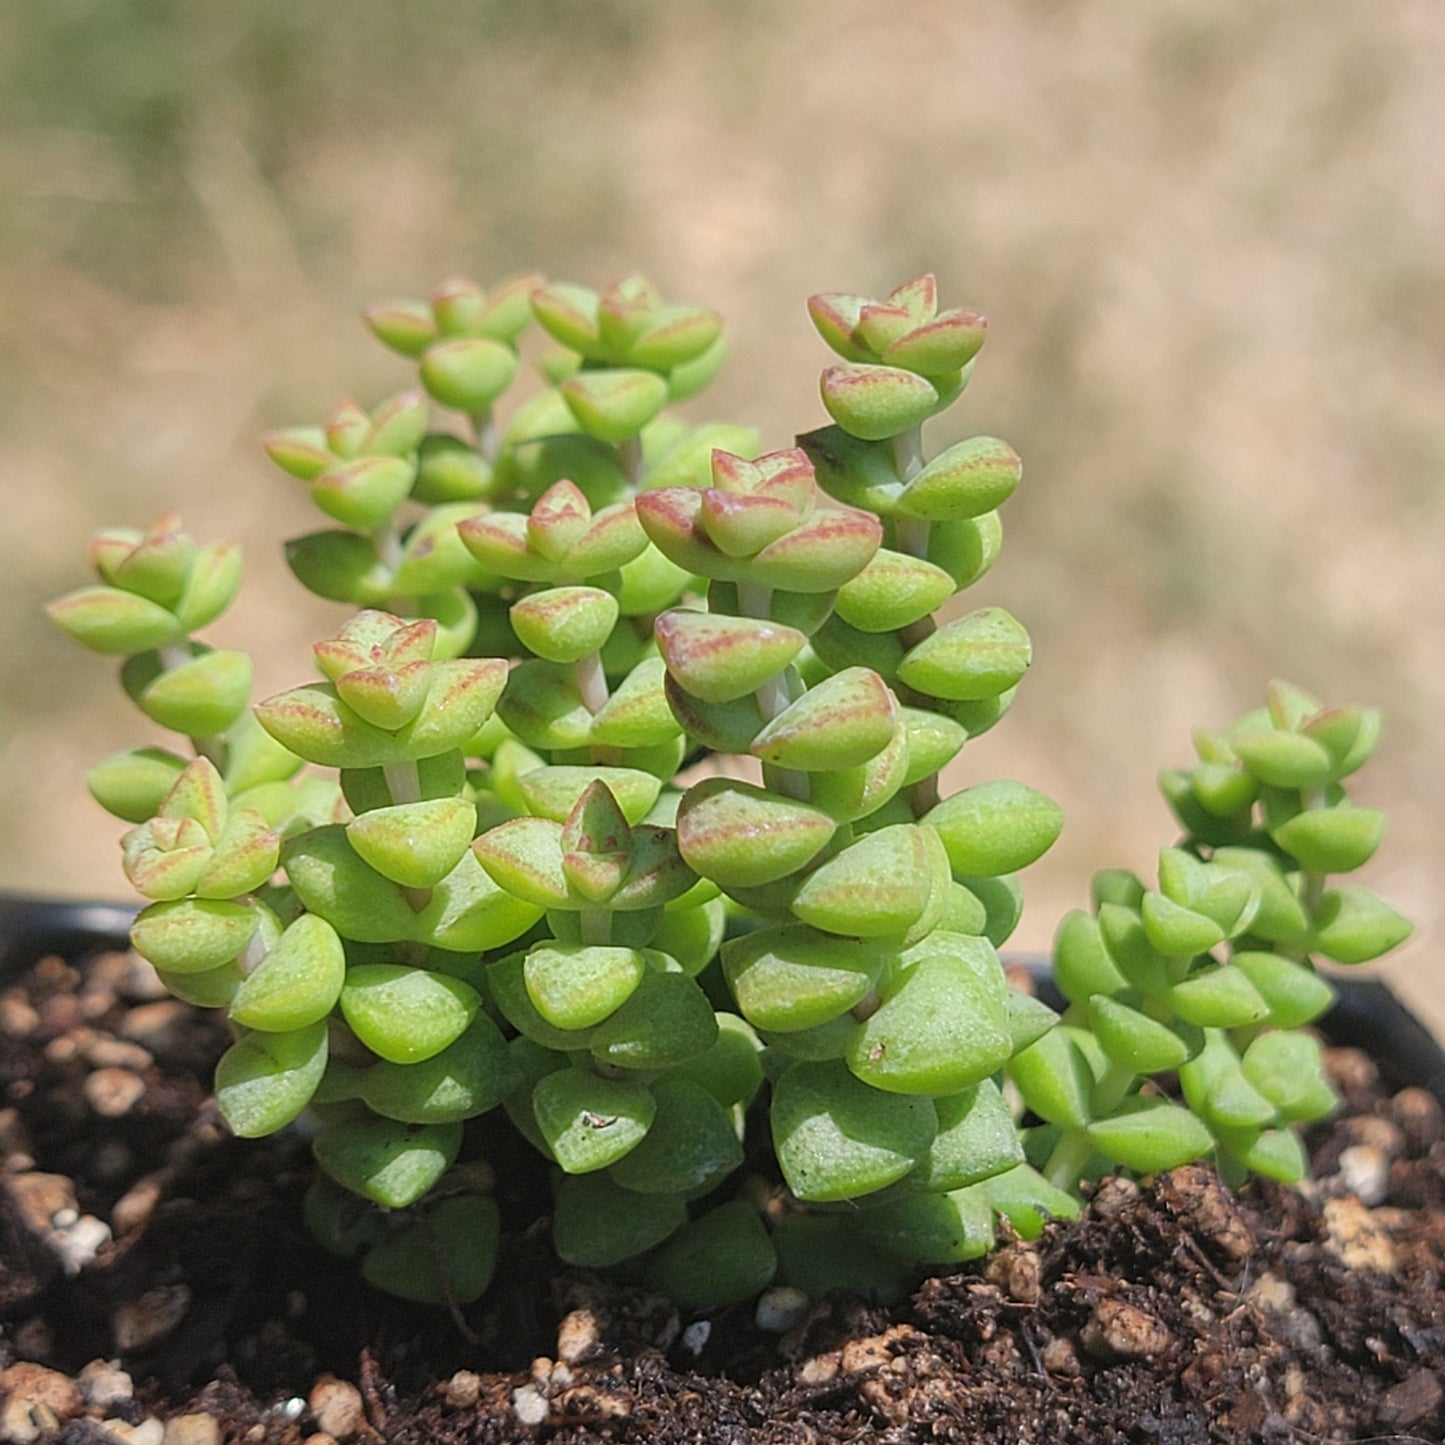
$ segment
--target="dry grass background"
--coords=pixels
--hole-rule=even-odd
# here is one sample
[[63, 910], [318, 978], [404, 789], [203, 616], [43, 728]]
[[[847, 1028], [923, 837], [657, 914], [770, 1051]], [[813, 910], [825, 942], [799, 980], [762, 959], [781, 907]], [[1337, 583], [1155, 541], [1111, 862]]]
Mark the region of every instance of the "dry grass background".
[[1445, 712], [1445, 146], [1445, 13], [1436, 0], [1095, 4], [1066, 0], [751, 0], [495, 0], [197, 5], [178, 0], [14, 0], [0, 11], [0, 476], [5, 518], [0, 665], [0, 886], [123, 896], [114, 836], [82, 791], [88, 762], [145, 734], [145, 724], [114, 705], [110, 669], [47, 631], [39, 602], [83, 580], [79, 548], [97, 525], [146, 521], [179, 498], [194, 533], [249, 542], [251, 589], [212, 640], [245, 647], [267, 636], [260, 686], [289, 686], [307, 674], [306, 644], [337, 616], [288, 579], [275, 541], [315, 524], [301, 490], [260, 459], [254, 438], [266, 426], [320, 416], [348, 392], [373, 402], [405, 374], [356, 324], [360, 306], [464, 271], [487, 282], [528, 266], [594, 284], [643, 268], [672, 293], [717, 304], [730, 320], [734, 356], [706, 409], [759, 423], [770, 446], [820, 422], [815, 375], [825, 358], [799, 304], [811, 289], [879, 290], [933, 268], [951, 300], [985, 309], [993, 326], [976, 383], [929, 445], [975, 430], [1007, 436], [1027, 461], [1002, 561], [974, 595], [1013, 609], [1034, 633], [1037, 664], [1008, 723], [967, 750], [963, 775], [1013, 774], [1051, 791], [1069, 811], [1064, 839], [1032, 873], [1022, 943], [1039, 948], [1101, 862], [1146, 867], [1170, 831], [1152, 774], [1188, 756], [1190, 725], [1228, 721], [1280, 671], [1330, 699], [1380, 702], [1390, 731], [1360, 790], [1393, 824], [1368, 878], [1420, 924], [1389, 972], [1419, 1009], [1445, 1028], [1445, 775], [1438, 720]]

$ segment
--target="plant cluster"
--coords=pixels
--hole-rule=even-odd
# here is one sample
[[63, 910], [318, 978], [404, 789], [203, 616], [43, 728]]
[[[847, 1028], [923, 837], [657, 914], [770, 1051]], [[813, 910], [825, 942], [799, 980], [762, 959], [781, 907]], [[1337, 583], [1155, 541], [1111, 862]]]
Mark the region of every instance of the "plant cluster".
[[[1197, 765], [1161, 774], [1161, 787], [1185, 831], [1180, 843], [1160, 853], [1156, 889], [1123, 870], [1106, 870], [1094, 879], [1094, 915], [1076, 910], [1061, 923], [1054, 952], [1055, 982], [1071, 1004], [1058, 1027], [1010, 1064], [1010, 1075], [1031, 1111], [1050, 1125], [1038, 1134], [1047, 1178], [1068, 1189], [1085, 1173], [1121, 1166], [1147, 1174], [1210, 1154], [1231, 1179], [1253, 1172], [1294, 1184], [1308, 1166], [1297, 1127], [1330, 1114], [1337, 1101], [1323, 1071], [1319, 1042], [1304, 1028], [1328, 1009], [1335, 991], [1308, 961], [1314, 954], [1348, 965], [1377, 958], [1408, 936], [1410, 924], [1374, 894], [1355, 885], [1327, 887], [1328, 875], [1351, 872], [1372, 857], [1383, 835], [1383, 814], [1350, 804], [1341, 783], [1367, 760], [1380, 735], [1380, 715], [1372, 709], [1327, 708], [1297, 688], [1276, 681], [1263, 708], [1244, 717], [1229, 732], [1196, 734]], [[1183, 1101], [1143, 1082], [1156, 1075], [1176, 1075]]]
[[[1064, 1020], [1007, 981], [998, 953], [1021, 915], [1018, 873], [1051, 846], [1063, 821], [1055, 803], [1020, 782], [984, 779], [943, 797], [939, 773], [1004, 714], [1031, 660], [1027, 632], [1003, 609], [957, 601], [992, 567], [1021, 464], [1006, 443], [979, 436], [926, 456], [921, 426], [961, 394], [987, 332], [981, 315], [940, 305], [927, 275], [878, 300], [830, 293], [808, 303], [817, 331], [841, 358], [820, 379], [830, 425], [765, 455], [748, 427], [683, 423], [669, 408], [701, 391], [724, 359], [720, 318], [631, 277], [601, 293], [524, 276], [489, 293], [466, 281], [367, 314], [374, 335], [416, 366], [421, 388], [268, 437], [267, 451], [335, 524], [287, 544], [292, 570], [313, 591], [357, 609], [338, 634], [313, 648], [320, 678], [249, 708], [250, 661], [196, 640], [232, 600], [241, 575], [234, 546], [197, 546], [170, 515], [145, 533], [104, 532], [90, 549], [99, 582], [52, 603], [54, 620], [94, 650], [124, 657], [122, 684], [146, 715], [191, 745], [124, 751], [90, 774], [96, 799], [125, 821], [124, 870], [145, 898], [133, 942], [179, 998], [226, 1010], [236, 1038], [217, 1069], [217, 1103], [236, 1134], [259, 1137], [308, 1115], [319, 1172], [306, 1204], [311, 1229], [381, 1289], [452, 1305], [480, 1297], [492, 1277], [502, 1226], [478, 1119], [499, 1111], [553, 1171], [552, 1239], [566, 1262], [632, 1270], [691, 1309], [746, 1299], [776, 1278], [815, 1296], [840, 1283], [889, 1294], [913, 1268], [970, 1258], [992, 1247], [1001, 1217], [1025, 1236], [1077, 1210], [1076, 1183], [1101, 1168], [1160, 1169], [1210, 1152], [1230, 1166], [1298, 1178], [1302, 1162], [1291, 1126], [1331, 1106], [1307, 1024], [1330, 999], [1308, 955], [1358, 962], [1397, 942], [1406, 925], [1367, 893], [1323, 885], [1373, 852], [1382, 820], [1346, 802], [1339, 782], [1369, 754], [1379, 720], [1276, 687], [1268, 711], [1200, 741], [1200, 765], [1165, 782], [1188, 836], [1162, 856], [1158, 890], [1117, 872], [1099, 877], [1097, 916], [1071, 915], [1058, 937]], [[497, 406], [521, 374], [519, 338], [534, 323], [552, 342], [531, 395], [502, 415]], [[1183, 1105], [1154, 1079], [1178, 1077]]]

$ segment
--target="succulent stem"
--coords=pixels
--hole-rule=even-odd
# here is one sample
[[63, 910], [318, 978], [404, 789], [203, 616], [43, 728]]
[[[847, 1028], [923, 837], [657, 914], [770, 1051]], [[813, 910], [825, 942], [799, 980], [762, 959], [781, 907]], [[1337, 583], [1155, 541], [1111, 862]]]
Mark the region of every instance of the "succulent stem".
[[1128, 1093], [1137, 1076], [1134, 1071], [1121, 1064], [1111, 1063], [1105, 1073], [1097, 1082], [1093, 1091], [1092, 1104], [1096, 1116], [1103, 1117], [1112, 1113]]
[[581, 941], [586, 946], [605, 946], [611, 942], [612, 932], [612, 911], [602, 905], [582, 908], [579, 914], [579, 929]]
[[771, 600], [771, 587], [755, 582], [743, 581], [738, 584], [739, 615], [765, 620], [769, 617]]
[[[895, 472], [901, 484], [907, 484], [920, 473], [923, 467], [921, 423], [894, 436], [891, 441]], [[927, 519], [899, 516], [895, 519], [895, 538], [900, 551], [921, 559], [927, 559], [931, 526]], [[915, 817], [922, 817], [941, 801], [938, 774], [915, 782], [909, 793], [910, 805]], [[931, 614], [899, 628], [899, 639], [905, 649], [910, 649], [938, 630]]]
[[935, 632], [938, 627], [931, 616], [925, 616], [899, 629], [898, 634], [901, 642], [906, 649], [910, 649]]
[[1238, 1190], [1248, 1179], [1248, 1169], [1225, 1150], [1217, 1150], [1215, 1156], [1216, 1166], [1222, 1181], [1229, 1189]]
[[[1326, 882], [1325, 873], [1306, 870], [1303, 874], [1302, 902], [1312, 925], [1316, 920], [1322, 900]], [[1301, 797], [1304, 809], [1308, 811], [1322, 809], [1328, 805], [1323, 786], [1303, 790]]]
[[378, 559], [389, 572], [394, 574], [403, 561], [403, 550], [400, 533], [395, 514], [372, 533], [373, 541]]
[[[418, 764], [413, 760], [404, 759], [383, 764], [383, 776], [389, 793], [394, 804], [406, 804], [422, 801], [422, 792]], [[432, 890], [426, 887], [404, 886], [401, 891], [408, 905], [414, 913], [421, 913], [431, 901]]]
[[[1085, 1128], [1064, 1130], [1043, 1170], [1045, 1177], [1058, 1188], [1072, 1190], [1094, 1149], [1094, 1145]], [[1111, 1063], [1095, 1085], [1091, 1101], [1092, 1114], [1098, 1119], [1108, 1118], [1127, 1095], [1138, 1075], [1125, 1066]]]
[[1084, 1129], [1071, 1129], [1063, 1132], [1042, 1171], [1046, 1179], [1057, 1188], [1071, 1191], [1094, 1149]]
[[765, 787], [770, 791], [783, 796], [787, 796], [806, 803], [812, 797], [807, 773], [770, 764], [764, 764], [762, 770]]
[[915, 818], [922, 818], [940, 803], [939, 773], [934, 773], [914, 784], [909, 791], [909, 802]]
[[267, 954], [267, 950], [259, 928], [251, 937], [237, 959], [237, 966], [243, 977], [249, 977], [264, 960]]
[[[1311, 930], [1316, 925], [1327, 879], [1324, 873], [1301, 869], [1300, 879], [1300, 900]], [[1328, 805], [1323, 786], [1301, 789], [1301, 800], [1304, 812], [1321, 809]], [[1282, 955], [1298, 962], [1308, 962], [1309, 947], [1307, 943], [1291, 948], [1282, 948], [1278, 950]]]
[[[917, 424], [894, 436], [891, 441], [895, 473], [900, 483], [905, 485], [913, 480], [923, 469], [921, 424]], [[928, 519], [900, 516], [896, 520], [896, 538], [899, 550], [915, 557], [926, 559], [930, 533], [930, 524]]]
[[882, 1006], [882, 999], [876, 986], [850, 1010], [854, 1019], [861, 1023], [865, 1021], [875, 1013]]
[[762, 684], [756, 691], [755, 696], [765, 722], [771, 721], [782, 713], [789, 705], [791, 700], [788, 686], [787, 669]]
[[891, 439], [895, 471], [900, 481], [906, 484], [914, 479], [923, 469], [922, 431], [921, 423], [908, 428]]
[[641, 438], [639, 433], [618, 444], [618, 457], [623, 470], [630, 484], [634, 487], [640, 487], [644, 477], [645, 469]]
[[416, 762], [411, 760], [398, 760], [383, 765], [383, 773], [387, 788], [394, 804], [414, 803], [421, 800], [422, 795], [419, 770]]
[[930, 531], [930, 522], [926, 519], [899, 516], [895, 522], [896, 536], [899, 550], [911, 556], [922, 559], [927, 559]]
[[500, 438], [495, 422], [494, 413], [490, 406], [472, 417], [477, 449], [483, 460], [490, 464], [495, 462], [500, 453]]
[[573, 663], [574, 678], [584, 705], [593, 716], [601, 711], [609, 699], [609, 691], [600, 652], [594, 652]]
[[[764, 722], [770, 722], [784, 711], [794, 699], [788, 682], [794, 669], [786, 668], [757, 688], [754, 694]], [[811, 790], [806, 772], [765, 764], [763, 771], [765, 784], [771, 791], [803, 801], [810, 800]], [[738, 584], [738, 605], [740, 615], [765, 620], [770, 616], [772, 588], [763, 584], [744, 581]]]
[[[600, 650], [577, 660], [572, 665], [574, 678], [584, 707], [595, 716], [604, 708], [609, 700], [610, 694]], [[613, 767], [619, 763], [618, 750], [612, 747], [594, 744], [590, 749], [591, 760], [600, 765]]]
[[[763, 764], [764, 784], [773, 792], [805, 802], [811, 798], [811, 786], [806, 772], [773, 764]], [[755, 696], [765, 722], [771, 721], [782, 713], [792, 700], [788, 685], [789, 667], [756, 689]]]

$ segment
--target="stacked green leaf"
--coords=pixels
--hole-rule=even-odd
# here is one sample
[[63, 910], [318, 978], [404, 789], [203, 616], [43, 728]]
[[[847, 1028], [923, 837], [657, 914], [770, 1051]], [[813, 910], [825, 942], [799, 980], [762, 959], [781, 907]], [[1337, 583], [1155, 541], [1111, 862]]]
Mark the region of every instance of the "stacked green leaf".
[[[71, 592], [47, 605], [49, 617], [72, 637], [95, 652], [125, 658], [120, 680], [128, 695], [152, 722], [193, 739], [196, 749], [220, 756], [225, 733], [248, 728], [247, 706], [252, 682], [252, 660], [243, 652], [213, 649], [193, 639], [193, 634], [217, 619], [232, 603], [241, 582], [242, 558], [233, 542], [199, 546], [184, 530], [179, 515], [173, 512], [161, 517], [147, 533], [113, 528], [93, 538], [88, 556], [100, 582]], [[91, 788], [100, 803], [117, 816], [138, 823], [150, 818], [186, 763], [184, 757], [159, 749], [141, 749], [110, 757], [92, 774]], [[286, 764], [294, 771], [296, 759], [255, 758], [247, 784], [287, 776]]]
[[[1229, 1174], [1254, 1172], [1293, 1183], [1307, 1168], [1298, 1128], [1329, 1113], [1337, 1102], [1323, 1071], [1319, 1041], [1305, 1029], [1329, 1007], [1335, 992], [1313, 966], [1314, 954], [1344, 964], [1375, 958], [1404, 939], [1409, 923], [1372, 894], [1356, 886], [1329, 887], [1327, 874], [1350, 871], [1367, 861], [1381, 840], [1383, 817], [1349, 803], [1341, 782], [1364, 763], [1379, 735], [1378, 715], [1356, 708], [1325, 708], [1297, 688], [1275, 683], [1266, 708], [1245, 717], [1227, 733], [1199, 733], [1195, 768], [1165, 772], [1160, 784], [1187, 832], [1179, 846], [1161, 853], [1157, 890], [1117, 870], [1097, 876], [1093, 916], [1077, 911], [1064, 920], [1055, 943], [1055, 978], [1071, 1005], [1060, 1027], [1010, 1063], [1010, 1074], [1031, 1110], [1047, 1124], [1038, 1142], [1051, 1150], [1044, 1172], [1064, 1188], [1088, 1171], [1119, 1165], [1147, 1174], [1212, 1153]], [[1182, 1102], [1150, 1080], [1154, 1076], [1177, 1079]]]
[[[514, 278], [486, 293], [472, 281], [457, 278], [443, 285], [428, 303], [396, 301], [373, 307], [366, 314], [367, 325], [381, 341], [399, 354], [417, 360], [421, 382], [432, 399], [481, 421], [511, 384], [517, 370], [516, 341], [530, 320], [530, 295], [543, 278], [530, 274]], [[422, 501], [463, 500], [449, 488], [447, 496], [425, 495]], [[480, 488], [466, 493], [466, 497], [483, 495]]]
[[[995, 609], [937, 630], [931, 616], [986, 568], [961, 565], [956, 536], [940, 533], [952, 570], [928, 559], [924, 532], [899, 533], [886, 489], [905, 490], [910, 456], [921, 451], [918, 414], [885, 426], [882, 415], [842, 436], [848, 460], [830, 468], [828, 492], [820, 488], [813, 443], [750, 460], [715, 450], [707, 485], [649, 487], [635, 504], [645, 534], [672, 564], [707, 581], [705, 598], [662, 613], [654, 626], [671, 714], [691, 739], [711, 751], [745, 756], [761, 769], [761, 785], [725, 774], [693, 784], [675, 811], [680, 856], [755, 923], [723, 944], [720, 962], [732, 999], [767, 1045], [773, 1139], [783, 1174], [799, 1209], [861, 1203], [890, 1259], [910, 1265], [969, 1257], [992, 1243], [996, 1208], [978, 1190], [1004, 1172], [1045, 1203], [1032, 1222], [1073, 1206], [1026, 1169], [997, 1081], [1008, 1058], [1050, 1025], [1051, 1013], [1009, 992], [996, 951], [1018, 920], [1017, 872], [1051, 845], [1061, 822], [1056, 805], [1019, 783], [984, 783], [940, 804], [936, 776], [961, 748], [984, 712], [1017, 683], [1027, 662], [1027, 638]], [[951, 521], [994, 510], [1017, 482], [1017, 459], [996, 443], [931, 469], [922, 506]], [[889, 298], [926, 328], [937, 319], [930, 278]], [[959, 361], [952, 315], [938, 325], [937, 348], [905, 352], [918, 365]], [[821, 1288], [817, 1264], [792, 1263], [784, 1274]], [[1006, 482], [980, 476], [1006, 453], [1014, 468]], [[939, 377], [929, 409], [961, 383]], [[927, 1205], [899, 1203], [899, 1195], [929, 1197]]]

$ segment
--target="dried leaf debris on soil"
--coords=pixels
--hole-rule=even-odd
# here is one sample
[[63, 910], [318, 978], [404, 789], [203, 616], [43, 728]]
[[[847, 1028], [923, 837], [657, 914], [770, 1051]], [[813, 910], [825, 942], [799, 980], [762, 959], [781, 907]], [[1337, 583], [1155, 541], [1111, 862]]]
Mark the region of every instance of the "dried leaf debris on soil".
[[145, 967], [118, 953], [76, 967], [48, 958], [0, 995], [0, 1442], [59, 1440], [69, 1445], [330, 1445], [334, 1441], [445, 1445], [539, 1439], [565, 1442], [1092, 1441], [1440, 1441], [1445, 1420], [1445, 1135], [1439, 1103], [1420, 1088], [1387, 1095], [1363, 1055], [1335, 1048], [1329, 1059], [1347, 1108], [1313, 1139], [1316, 1185], [1301, 1193], [1253, 1185], [1234, 1198], [1208, 1169], [1187, 1166], [1144, 1186], [1105, 1180], [1080, 1222], [919, 1283], [910, 1300], [889, 1310], [844, 1297], [825, 1301], [783, 1338], [758, 1331], [749, 1306], [695, 1322], [646, 1291], [554, 1266], [534, 1171], [509, 1170], [503, 1138], [496, 1140], [499, 1200], [512, 1220], [535, 1221], [510, 1238], [493, 1291], [460, 1319], [377, 1295], [308, 1240], [298, 1221], [310, 1163], [305, 1139], [294, 1133], [253, 1144], [229, 1139], [202, 1084], [226, 1041], [215, 1021], [163, 996]]

